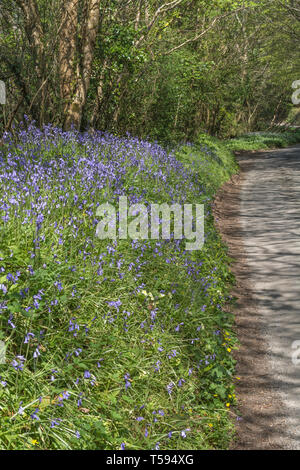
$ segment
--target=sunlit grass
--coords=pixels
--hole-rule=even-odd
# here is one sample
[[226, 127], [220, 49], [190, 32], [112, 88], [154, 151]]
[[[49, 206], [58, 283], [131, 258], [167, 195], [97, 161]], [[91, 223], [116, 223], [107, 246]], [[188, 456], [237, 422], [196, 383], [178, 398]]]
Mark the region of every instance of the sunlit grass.
[[[1, 414], [0, 447], [4, 449], [146, 449], [194, 449], [227, 448], [234, 428], [229, 407], [235, 403], [233, 384], [234, 364], [231, 351], [236, 341], [232, 332], [232, 318], [226, 306], [232, 280], [226, 250], [214, 226], [211, 207], [214, 192], [237, 168], [231, 153], [219, 157], [213, 148], [182, 148], [174, 157], [157, 145], [131, 138], [121, 139], [100, 133], [93, 136], [62, 132], [50, 127], [41, 132], [31, 124], [15, 140], [8, 138], [0, 156], [1, 189], [0, 194], [1, 223], [0, 240], [0, 334], [7, 347], [6, 364], [0, 364], [0, 388]], [[205, 203], [205, 244], [202, 250], [190, 253], [184, 249], [184, 241], [165, 240], [119, 241], [99, 240], [95, 235], [97, 206], [104, 201], [116, 202], [119, 195], [127, 195], [131, 202]]]

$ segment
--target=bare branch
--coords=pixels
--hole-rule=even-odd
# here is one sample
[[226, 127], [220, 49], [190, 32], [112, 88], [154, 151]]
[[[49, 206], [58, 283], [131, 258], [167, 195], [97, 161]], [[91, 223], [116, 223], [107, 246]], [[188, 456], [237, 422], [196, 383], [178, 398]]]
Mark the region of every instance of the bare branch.
[[177, 50], [183, 47], [187, 44], [197, 41], [213, 28], [216, 23], [222, 19], [238, 12], [239, 11], [244, 10], [244, 6], [232, 12], [221, 15], [218, 16], [214, 18], [210, 25], [203, 31], [192, 38], [188, 39], [182, 43], [177, 46], [174, 47], [162, 55], [168, 55]]
[[158, 8], [154, 14], [151, 20], [147, 25], [146, 30], [146, 32], [142, 34], [140, 38], [136, 41], [135, 46], [136, 47], [138, 47], [143, 40], [145, 39], [157, 20], [160, 15], [175, 8], [183, 2], [183, 0], [174, 0], [171, 2], [166, 3]]
[[142, 0], [140, 0], [139, 3], [136, 16], [135, 23], [135, 30], [137, 31], [139, 27], [141, 14]]

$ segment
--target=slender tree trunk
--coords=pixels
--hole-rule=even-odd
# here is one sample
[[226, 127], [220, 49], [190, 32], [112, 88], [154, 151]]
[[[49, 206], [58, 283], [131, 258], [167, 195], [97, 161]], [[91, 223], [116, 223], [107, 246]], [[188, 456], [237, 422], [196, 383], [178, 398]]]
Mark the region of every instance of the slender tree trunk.
[[83, 110], [85, 104], [90, 83], [90, 79], [92, 67], [96, 37], [99, 25], [100, 13], [100, 0], [86, 0], [85, 7], [85, 17], [83, 18], [82, 29], [82, 43], [81, 56], [76, 68], [74, 90], [70, 102], [66, 103], [65, 116], [65, 122], [64, 126], [66, 129], [70, 128], [72, 124], [78, 129], [80, 128]]
[[[44, 36], [37, 0], [16, 0], [16, 2], [22, 10], [24, 21], [24, 27], [25, 31], [34, 61], [35, 73], [35, 77], [39, 83], [43, 83], [44, 79], [47, 74], [45, 57]], [[32, 106], [30, 103], [29, 109], [33, 110], [33, 116], [37, 119], [40, 124], [44, 121], [44, 111], [42, 107], [38, 106]], [[24, 94], [24, 98], [27, 102], [30, 100], [27, 86], [21, 76], [19, 83], [22, 83], [21, 89]]]
[[91, 123], [92, 127], [96, 127], [94, 126], [97, 125], [99, 113], [100, 113], [101, 108], [103, 100], [104, 88], [105, 73], [108, 67], [108, 62], [106, 58], [103, 63], [99, 79], [97, 90], [97, 95], [91, 119]]
[[17, 0], [17, 4], [21, 7], [24, 17], [24, 23], [26, 35], [33, 52], [33, 56], [35, 60], [36, 71], [40, 79], [42, 78], [44, 70], [43, 71], [44, 61], [44, 48], [43, 39], [44, 35], [41, 23], [40, 17], [36, 0]]
[[78, 21], [78, 0], [64, 0], [63, 7], [63, 23], [59, 38], [59, 65], [60, 87], [60, 95], [63, 105], [63, 113], [66, 117], [72, 98], [72, 90], [74, 86], [74, 72], [76, 48], [76, 40]]

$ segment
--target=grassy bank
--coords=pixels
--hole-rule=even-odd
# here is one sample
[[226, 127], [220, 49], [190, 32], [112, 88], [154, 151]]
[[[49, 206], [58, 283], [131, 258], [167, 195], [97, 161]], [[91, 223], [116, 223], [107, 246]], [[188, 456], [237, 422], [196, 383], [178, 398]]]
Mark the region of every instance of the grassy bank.
[[[216, 191], [238, 169], [234, 156], [227, 144], [201, 135], [195, 145], [182, 146], [175, 152], [168, 152], [158, 145], [130, 137], [120, 138], [98, 132], [93, 134], [65, 133], [49, 126], [41, 131], [29, 123], [14, 138], [7, 136], [0, 152], [0, 218], [0, 339], [6, 344], [6, 358], [0, 365], [0, 449], [196, 449], [227, 448], [233, 432], [234, 370], [232, 351], [236, 342], [231, 330], [233, 319], [226, 307], [232, 281], [227, 252], [214, 225], [211, 206]], [[136, 203], [199, 203], [205, 206], [205, 244], [200, 251], [187, 251], [183, 240], [155, 240], [101, 240], [96, 237], [97, 207], [105, 201], [118, 205], [118, 197], [127, 195], [129, 205]]]
[[233, 151], [250, 151], [263, 150], [275, 148], [281, 148], [289, 146], [300, 142], [300, 129], [296, 129], [293, 131], [278, 132], [274, 133], [270, 132], [250, 134], [238, 137], [239, 138], [232, 139], [226, 142], [226, 147]]
[[[13, 139], [7, 137], [1, 152], [0, 164], [1, 186], [0, 276], [1, 338], [6, 344], [6, 362], [0, 365], [0, 384], [1, 414], [0, 447], [4, 449], [78, 449], [192, 449], [227, 448], [233, 426], [229, 419], [230, 407], [234, 401], [233, 382], [234, 365], [231, 354], [231, 318], [225, 308], [231, 279], [226, 251], [214, 227], [210, 206], [215, 189], [236, 170], [234, 158], [228, 154], [221, 158], [209, 149], [190, 154], [191, 147], [184, 148], [176, 155], [168, 153], [159, 146], [128, 137], [123, 139], [100, 133], [94, 135], [67, 133], [48, 127], [41, 131], [30, 125]], [[96, 207], [105, 200], [116, 204], [120, 195], [127, 195], [129, 204], [140, 202], [205, 203], [205, 243], [202, 251], [185, 250], [185, 240], [100, 240], [95, 235], [97, 222]]]

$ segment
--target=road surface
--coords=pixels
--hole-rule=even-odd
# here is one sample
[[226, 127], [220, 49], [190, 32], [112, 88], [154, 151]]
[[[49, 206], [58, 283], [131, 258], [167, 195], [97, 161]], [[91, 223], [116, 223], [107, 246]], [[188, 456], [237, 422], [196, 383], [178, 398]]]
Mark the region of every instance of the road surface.
[[263, 328], [274, 385], [284, 404], [286, 417], [285, 422], [286, 431], [282, 441], [282, 446], [292, 449], [300, 449], [300, 145], [291, 148], [275, 150], [256, 155], [249, 169], [246, 173], [240, 195], [241, 199], [240, 214], [243, 239], [249, 267], [249, 278], [252, 282], [259, 312], [263, 319]]

